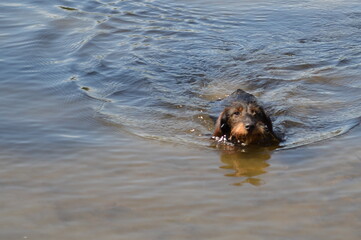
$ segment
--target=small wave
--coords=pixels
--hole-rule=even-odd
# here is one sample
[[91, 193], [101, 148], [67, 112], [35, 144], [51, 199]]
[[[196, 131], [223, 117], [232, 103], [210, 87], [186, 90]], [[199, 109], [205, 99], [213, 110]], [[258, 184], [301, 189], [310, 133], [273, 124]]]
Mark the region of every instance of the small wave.
[[342, 123], [334, 124], [335, 126], [330, 128], [326, 130], [322, 130], [318, 132], [308, 133], [302, 136], [290, 136], [285, 139], [286, 140], [279, 145], [284, 149], [288, 149], [300, 147], [311, 144], [330, 139], [339, 136], [348, 132], [355, 127], [359, 125], [360, 125], [361, 119], [359, 118], [355, 118]]

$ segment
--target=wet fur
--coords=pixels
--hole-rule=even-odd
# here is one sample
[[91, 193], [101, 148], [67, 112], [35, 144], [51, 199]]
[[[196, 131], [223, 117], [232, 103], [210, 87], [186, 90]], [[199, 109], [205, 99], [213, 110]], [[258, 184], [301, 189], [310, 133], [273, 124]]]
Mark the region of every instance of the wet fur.
[[263, 108], [258, 103], [256, 98], [252, 95], [240, 89], [229, 95], [230, 101], [229, 103], [220, 114], [216, 122], [213, 138], [219, 141], [227, 141], [235, 144], [250, 145], [274, 145], [279, 143], [280, 141], [273, 131], [272, 123], [270, 119], [266, 114]]

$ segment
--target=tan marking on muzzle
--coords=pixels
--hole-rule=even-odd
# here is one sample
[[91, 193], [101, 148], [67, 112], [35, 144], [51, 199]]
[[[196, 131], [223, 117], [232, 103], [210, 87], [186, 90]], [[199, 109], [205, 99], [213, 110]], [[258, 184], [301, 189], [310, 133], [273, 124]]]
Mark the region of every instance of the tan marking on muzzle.
[[248, 133], [248, 132], [245, 128], [245, 127], [244, 123], [238, 123], [237, 125], [232, 128], [231, 132], [231, 136], [233, 136], [237, 138], [241, 138], [246, 136]]

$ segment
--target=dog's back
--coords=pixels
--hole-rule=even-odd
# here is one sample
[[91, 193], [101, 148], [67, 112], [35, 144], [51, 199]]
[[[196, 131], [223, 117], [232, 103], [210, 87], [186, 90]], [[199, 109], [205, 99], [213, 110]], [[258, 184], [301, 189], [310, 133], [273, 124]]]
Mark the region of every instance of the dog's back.
[[240, 89], [237, 89], [236, 91], [232, 93], [229, 97], [226, 98], [227, 102], [226, 104], [225, 102], [225, 106], [227, 106], [233, 103], [234, 102], [244, 102], [245, 104], [256, 103], [257, 103], [257, 100], [253, 95], [246, 92]]

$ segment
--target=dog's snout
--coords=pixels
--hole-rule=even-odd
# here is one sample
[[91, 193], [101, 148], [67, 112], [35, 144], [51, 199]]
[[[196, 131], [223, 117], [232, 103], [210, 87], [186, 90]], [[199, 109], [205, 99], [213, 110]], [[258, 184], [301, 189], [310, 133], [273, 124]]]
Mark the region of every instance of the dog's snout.
[[255, 128], [255, 125], [250, 123], [245, 125], [245, 129], [250, 132]]

